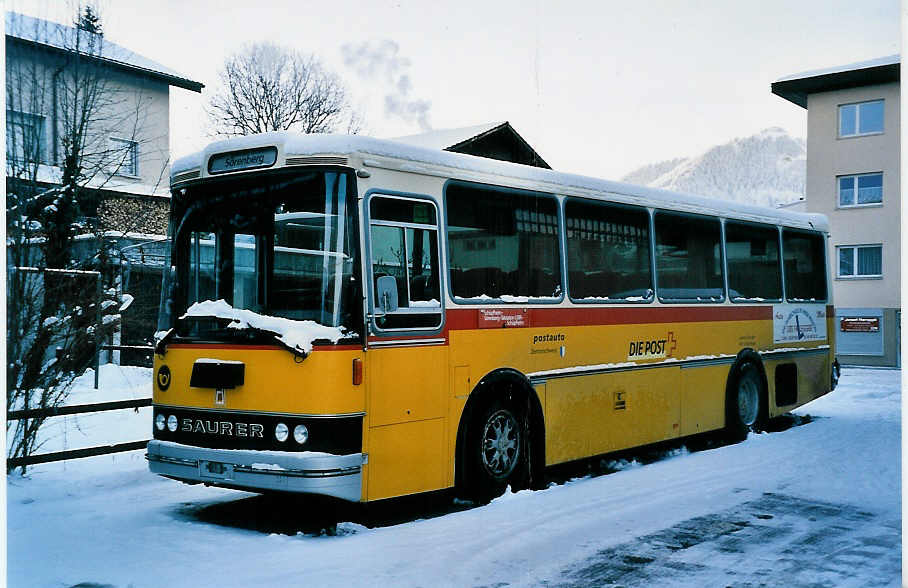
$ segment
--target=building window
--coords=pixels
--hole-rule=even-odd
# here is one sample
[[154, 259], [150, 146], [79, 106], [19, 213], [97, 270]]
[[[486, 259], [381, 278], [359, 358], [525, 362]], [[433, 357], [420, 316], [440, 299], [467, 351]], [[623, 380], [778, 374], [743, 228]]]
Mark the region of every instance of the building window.
[[882, 133], [884, 129], [884, 100], [879, 100], [851, 104], [839, 105], [839, 137], [846, 137], [870, 134]]
[[138, 143], [134, 141], [115, 138], [110, 139], [112, 155], [112, 166], [116, 175], [135, 176], [139, 176], [138, 155]]
[[838, 177], [839, 207], [847, 207], [881, 203], [883, 194], [883, 173], [878, 173], [844, 176]]
[[838, 256], [838, 277], [845, 278], [882, 277], [882, 245], [868, 245], [864, 246], [837, 246]]
[[46, 163], [45, 117], [40, 115], [8, 110], [6, 124], [7, 158], [20, 163]]

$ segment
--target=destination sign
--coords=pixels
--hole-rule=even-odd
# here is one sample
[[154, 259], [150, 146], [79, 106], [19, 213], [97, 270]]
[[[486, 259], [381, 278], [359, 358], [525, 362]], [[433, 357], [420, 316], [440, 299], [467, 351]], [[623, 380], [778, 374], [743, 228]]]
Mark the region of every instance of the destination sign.
[[495, 328], [503, 328], [528, 327], [529, 323], [526, 311], [518, 309], [480, 309], [478, 317], [478, 326], [480, 329]]
[[269, 167], [276, 163], [277, 151], [275, 147], [259, 148], [218, 154], [214, 155], [209, 159], [208, 170], [210, 174], [215, 174], [250, 169]]

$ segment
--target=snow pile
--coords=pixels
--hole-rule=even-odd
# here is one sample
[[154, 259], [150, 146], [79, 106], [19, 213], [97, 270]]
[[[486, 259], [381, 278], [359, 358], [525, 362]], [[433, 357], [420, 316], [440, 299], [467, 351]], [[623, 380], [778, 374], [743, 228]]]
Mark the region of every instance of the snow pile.
[[314, 340], [328, 340], [335, 344], [347, 331], [342, 327], [328, 327], [309, 320], [302, 321], [262, 315], [246, 309], [235, 309], [224, 300], [206, 301], [194, 303], [181, 318], [192, 317], [212, 317], [232, 320], [227, 328], [240, 329], [256, 329], [273, 333], [281, 343], [304, 354], [310, 354]]
[[133, 366], [122, 366], [110, 363], [100, 365], [99, 382], [99, 389], [94, 389], [94, 369], [88, 369], [80, 376], [75, 379], [69, 395], [65, 404], [70, 405], [151, 397], [151, 382], [152, 368]]
[[806, 145], [803, 139], [790, 137], [782, 128], [772, 127], [750, 137], [735, 139], [725, 144], [714, 147], [699, 156], [659, 162], [642, 167], [625, 176], [622, 181], [654, 187], [703, 195], [742, 203], [773, 206], [797, 201], [805, 195], [806, 169]]

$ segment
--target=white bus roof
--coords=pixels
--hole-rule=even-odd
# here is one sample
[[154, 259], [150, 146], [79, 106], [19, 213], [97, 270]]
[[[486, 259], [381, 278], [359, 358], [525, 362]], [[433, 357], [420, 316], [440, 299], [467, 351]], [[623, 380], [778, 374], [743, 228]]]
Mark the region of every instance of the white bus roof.
[[367, 167], [386, 168], [477, 182], [560, 194], [597, 197], [625, 203], [805, 228], [828, 232], [828, 221], [824, 215], [781, 210], [589, 177], [469, 155], [415, 146], [395, 141], [352, 135], [312, 134], [307, 135], [289, 132], [273, 132], [224, 140], [212, 143], [203, 150], [176, 160], [171, 169], [171, 181], [178, 175], [205, 168], [205, 164], [212, 155], [242, 150], [273, 146], [278, 150], [277, 166], [281, 166], [286, 157], [313, 156], [361, 156]]

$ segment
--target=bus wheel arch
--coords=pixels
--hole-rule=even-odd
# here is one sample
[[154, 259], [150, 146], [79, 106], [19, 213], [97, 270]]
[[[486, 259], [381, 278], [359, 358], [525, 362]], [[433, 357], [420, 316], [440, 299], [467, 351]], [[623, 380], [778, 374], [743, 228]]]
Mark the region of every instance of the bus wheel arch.
[[[457, 495], [483, 504], [502, 494], [508, 484], [515, 489], [531, 488], [535, 489], [544, 488], [545, 435], [542, 409], [537, 394], [527, 378], [517, 370], [502, 368], [489, 373], [481, 379], [471, 392], [461, 416], [458, 428], [455, 455], [455, 488]], [[518, 463], [502, 478], [496, 479], [488, 472], [489, 458], [494, 459], [494, 451], [483, 456], [480, 448], [483, 438], [487, 443], [495, 443], [498, 434], [489, 428], [510, 422], [512, 417], [518, 425], [519, 447]], [[505, 440], [501, 446], [508, 447], [509, 443]]]
[[769, 400], [768, 383], [764, 366], [760, 355], [752, 349], [745, 349], [739, 352], [728, 376], [726, 388], [726, 433], [731, 440], [740, 441], [745, 439], [749, 431], [759, 431], [764, 428], [768, 418]]

